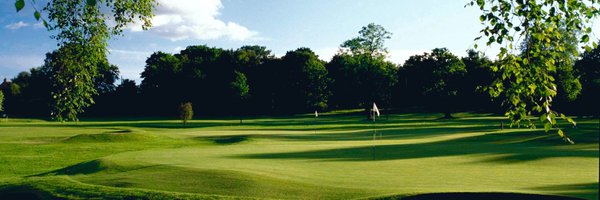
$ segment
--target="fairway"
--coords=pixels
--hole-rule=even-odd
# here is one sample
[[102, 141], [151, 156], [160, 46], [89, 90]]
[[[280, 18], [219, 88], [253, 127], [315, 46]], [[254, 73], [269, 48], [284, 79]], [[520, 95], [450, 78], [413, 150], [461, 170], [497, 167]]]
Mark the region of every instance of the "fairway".
[[598, 200], [599, 150], [599, 122], [597, 118], [576, 118], [577, 128], [561, 123], [565, 131], [577, 144], [571, 145], [564, 142], [553, 132], [545, 133], [542, 129], [510, 128], [501, 129], [500, 122], [509, 123], [504, 117], [486, 114], [466, 113], [455, 114], [456, 119], [439, 119], [443, 114], [413, 113], [382, 116], [374, 123], [361, 114], [349, 112], [321, 114], [316, 118], [311, 115], [298, 115], [286, 117], [262, 117], [245, 119], [241, 126], [237, 118], [225, 119], [194, 119], [184, 126], [177, 120], [135, 119], [90, 119], [79, 122], [59, 123], [39, 120], [11, 119], [0, 123], [0, 197], [81, 198], [144, 198], [161, 199], [184, 198], [199, 199], [246, 198], [305, 199], [351, 199], [399, 197], [430, 193], [459, 192], [489, 192], [557, 195]]

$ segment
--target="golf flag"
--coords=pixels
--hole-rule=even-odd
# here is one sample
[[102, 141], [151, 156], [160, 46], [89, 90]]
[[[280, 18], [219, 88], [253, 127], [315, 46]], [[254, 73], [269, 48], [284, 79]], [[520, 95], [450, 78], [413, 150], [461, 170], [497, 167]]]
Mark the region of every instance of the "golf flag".
[[378, 118], [380, 116], [380, 112], [375, 103], [373, 103], [372, 113], [373, 112], [375, 112]]
[[315, 117], [318, 117], [318, 113], [316, 109], [314, 115], [315, 113]]

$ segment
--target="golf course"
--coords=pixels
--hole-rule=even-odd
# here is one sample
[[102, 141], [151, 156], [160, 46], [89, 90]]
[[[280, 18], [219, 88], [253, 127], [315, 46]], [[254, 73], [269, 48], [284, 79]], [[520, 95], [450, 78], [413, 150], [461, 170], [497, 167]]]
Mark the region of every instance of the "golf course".
[[428, 113], [411, 113], [383, 115], [374, 122], [355, 110], [320, 114], [318, 118], [308, 114], [283, 117], [258, 117], [245, 119], [242, 125], [237, 118], [207, 119], [194, 119], [183, 125], [180, 120], [156, 119], [84, 119], [79, 122], [58, 122], [30, 119], [3, 119], [0, 128], [0, 199], [53, 199], [57, 198], [84, 199], [94, 198], [115, 199], [174, 199], [377, 199], [382, 198], [399, 199], [421, 194], [444, 193], [478, 193], [551, 195], [598, 200], [599, 143], [599, 122], [597, 118], [576, 118], [577, 127], [560, 124], [575, 144], [568, 144], [552, 131], [547, 133], [542, 129], [510, 127], [505, 117], [478, 113], [456, 113], [454, 119], [440, 119], [444, 114]]

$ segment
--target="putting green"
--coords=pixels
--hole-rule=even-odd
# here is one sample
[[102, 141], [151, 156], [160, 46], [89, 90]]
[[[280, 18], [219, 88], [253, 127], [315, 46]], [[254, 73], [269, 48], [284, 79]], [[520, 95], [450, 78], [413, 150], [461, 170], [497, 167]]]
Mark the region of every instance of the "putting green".
[[469, 192], [496, 193], [519, 193], [557, 195], [590, 199], [598, 199], [599, 141], [598, 119], [579, 118], [577, 128], [561, 125], [577, 144], [571, 146], [565, 143], [553, 133], [545, 133], [541, 130], [509, 128], [500, 131], [500, 122], [505, 118], [483, 114], [461, 113], [453, 120], [440, 120], [441, 115], [420, 113], [391, 115], [374, 123], [359, 115], [338, 113], [324, 114], [317, 118], [306, 115], [288, 117], [247, 119], [240, 126], [237, 119], [205, 120], [194, 120], [186, 126], [175, 120], [128, 119], [124, 120], [90, 120], [77, 123], [59, 123], [36, 120], [12, 120], [0, 123], [0, 189], [0, 197], [19, 197], [25, 195], [40, 197], [91, 198], [129, 198], [133, 197], [218, 199], [225, 198], [343, 199], [354, 198], [403, 197], [417, 194]]

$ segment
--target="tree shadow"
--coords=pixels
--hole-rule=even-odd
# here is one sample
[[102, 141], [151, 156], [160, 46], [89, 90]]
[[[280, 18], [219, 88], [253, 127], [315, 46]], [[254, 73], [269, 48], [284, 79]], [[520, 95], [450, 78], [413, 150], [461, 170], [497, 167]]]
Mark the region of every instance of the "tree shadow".
[[60, 169], [55, 170], [38, 174], [28, 176], [26, 177], [31, 177], [53, 175], [86, 175], [93, 174], [101, 172], [124, 172], [141, 169], [154, 167], [163, 166], [159, 164], [151, 165], [129, 166], [126, 167], [118, 165], [109, 161], [104, 160], [100, 159], [92, 160], [65, 167]]
[[207, 140], [212, 142], [216, 144], [224, 145], [228, 145], [240, 143], [245, 141], [249, 140], [250, 137], [256, 137], [252, 135], [228, 135], [226, 136], [216, 136], [200, 137], [196, 137], [193, 139]]
[[[498, 155], [493, 159], [482, 160], [484, 162], [503, 162], [507, 163], [516, 162], [530, 161], [554, 157], [586, 157], [590, 158], [599, 157], [598, 149], [577, 148], [577, 145], [569, 146], [570, 149], [556, 148], [562, 144], [565, 145], [557, 136], [550, 135], [545, 138], [531, 140], [527, 139], [543, 133], [528, 132], [522, 133], [515, 133], [481, 134], [480, 135], [455, 139], [434, 142], [405, 144], [377, 145], [375, 140], [374, 145], [345, 148], [292, 152], [253, 154], [246, 154], [234, 156], [239, 158], [258, 159], [310, 159], [332, 161], [361, 161], [384, 160], [395, 160], [439, 157], [469, 155]], [[502, 141], [506, 135], [514, 135], [509, 137], [519, 137], [518, 140], [512, 140]]]
[[539, 187], [532, 188], [530, 189], [546, 191], [552, 193], [568, 196], [575, 196], [584, 198], [589, 199], [598, 199], [599, 186], [598, 182], [593, 183], [571, 184], [555, 185]]
[[0, 199], [7, 200], [45, 200], [49, 199], [58, 200], [65, 198], [60, 198], [55, 196], [50, 193], [45, 191], [39, 190], [33, 187], [25, 185], [9, 185], [5, 186], [0, 186]]

